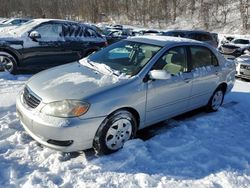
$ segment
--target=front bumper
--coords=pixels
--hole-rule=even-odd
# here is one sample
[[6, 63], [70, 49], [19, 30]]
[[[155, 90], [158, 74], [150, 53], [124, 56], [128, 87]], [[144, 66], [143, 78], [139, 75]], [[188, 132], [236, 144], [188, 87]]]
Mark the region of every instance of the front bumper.
[[[93, 142], [94, 137], [98, 128], [102, 122], [106, 117], [101, 117], [85, 119], [75, 118], [62, 118], [47, 116], [38, 112], [34, 109], [31, 109], [25, 106], [22, 101], [22, 94], [20, 93], [17, 97], [16, 104], [17, 114], [23, 127], [32, 138], [41, 144], [50, 148], [64, 152], [70, 152], [83, 150], [87, 149], [92, 148]], [[61, 144], [63, 143], [69, 143], [67, 144]]]

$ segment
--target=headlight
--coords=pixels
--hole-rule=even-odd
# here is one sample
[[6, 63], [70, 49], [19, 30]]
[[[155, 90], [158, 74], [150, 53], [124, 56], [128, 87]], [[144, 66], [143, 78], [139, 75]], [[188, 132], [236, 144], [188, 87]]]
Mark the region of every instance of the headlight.
[[88, 103], [76, 100], [62, 100], [64, 101], [59, 101], [46, 104], [41, 110], [41, 112], [47, 115], [58, 117], [76, 117], [80, 116], [84, 114], [88, 111], [90, 105]]

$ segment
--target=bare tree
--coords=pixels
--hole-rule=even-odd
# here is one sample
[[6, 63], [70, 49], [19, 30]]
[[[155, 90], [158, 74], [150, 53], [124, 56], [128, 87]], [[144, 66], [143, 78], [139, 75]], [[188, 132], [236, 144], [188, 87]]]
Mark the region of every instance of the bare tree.
[[240, 0], [240, 12], [242, 23], [242, 25], [243, 29], [247, 30], [248, 29], [248, 25], [249, 9], [249, 0]]

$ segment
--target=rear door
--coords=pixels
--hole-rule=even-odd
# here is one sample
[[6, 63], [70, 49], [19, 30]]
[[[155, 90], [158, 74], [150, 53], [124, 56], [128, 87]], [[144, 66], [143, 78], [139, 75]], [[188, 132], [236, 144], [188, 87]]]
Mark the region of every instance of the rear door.
[[94, 51], [97, 51], [101, 46], [100, 45], [101, 41], [100, 38], [95, 31], [91, 28], [85, 25], [79, 24], [69, 24], [63, 26], [63, 31], [65, 30], [64, 34], [65, 38], [65, 52], [67, 55], [66, 59], [68, 60], [66, 61], [75, 61], [80, 59], [88, 55]]
[[189, 70], [186, 47], [181, 46], [179, 47], [175, 47], [167, 51], [155, 64], [152, 68], [152, 70], [165, 70], [173, 76], [167, 80], [152, 80], [148, 81], [147, 95], [146, 114], [146, 125], [149, 125], [176, 115], [185, 112], [187, 109], [188, 101], [190, 98], [192, 83], [192, 73], [189, 72]]
[[191, 95], [191, 99], [189, 102], [189, 108], [193, 109], [199, 107], [206, 105], [212, 94], [216, 88], [219, 80], [220, 73], [220, 69], [217, 58], [216, 57], [211, 50], [206, 47], [202, 46], [190, 46], [190, 53], [192, 65], [192, 72], [194, 77], [193, 79], [193, 83]]

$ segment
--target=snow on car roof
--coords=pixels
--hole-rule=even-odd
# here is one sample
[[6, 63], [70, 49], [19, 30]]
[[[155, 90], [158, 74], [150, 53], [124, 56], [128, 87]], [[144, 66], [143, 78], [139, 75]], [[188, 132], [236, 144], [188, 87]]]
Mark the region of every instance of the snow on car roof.
[[33, 19], [34, 22], [41, 23], [45, 22], [54, 21], [67, 22], [76, 23], [78, 23], [70, 20], [56, 19], [50, 19], [44, 18], [40, 18], [38, 19]]
[[195, 40], [184, 38], [177, 37], [163, 36], [158, 35], [160, 36], [154, 35], [156, 36], [149, 35], [151, 36], [142, 36], [132, 37], [126, 40], [138, 42], [141, 42], [146, 43], [159, 46], [164, 46], [168, 44], [170, 44], [169, 45], [177, 42], [180, 43], [189, 43], [204, 44], [200, 42]]

